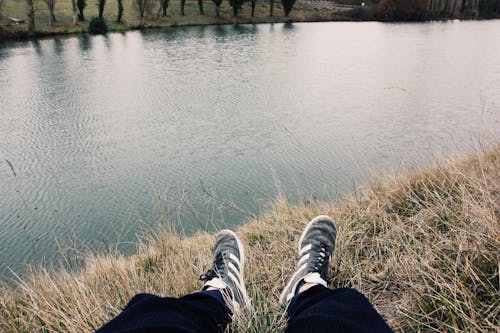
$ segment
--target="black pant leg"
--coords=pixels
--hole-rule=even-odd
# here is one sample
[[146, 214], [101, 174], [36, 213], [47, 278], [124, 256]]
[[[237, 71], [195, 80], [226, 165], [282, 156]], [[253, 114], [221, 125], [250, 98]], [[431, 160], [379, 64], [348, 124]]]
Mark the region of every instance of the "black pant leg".
[[230, 319], [230, 311], [224, 303], [220, 292], [216, 291], [192, 293], [180, 298], [165, 298], [149, 294], [138, 294], [134, 296], [120, 314], [95, 332], [98, 333], [138, 333], [143, 332], [160, 333], [169, 333], [173, 332], [184, 333], [218, 333], [223, 331], [227, 325]]
[[354, 289], [348, 288], [331, 289], [319, 285], [311, 288], [293, 298], [287, 310], [288, 318], [288, 325], [284, 333], [315, 333], [332, 332], [339, 333], [343, 332], [356, 333], [393, 333], [391, 329], [370, 303], [366, 297]]

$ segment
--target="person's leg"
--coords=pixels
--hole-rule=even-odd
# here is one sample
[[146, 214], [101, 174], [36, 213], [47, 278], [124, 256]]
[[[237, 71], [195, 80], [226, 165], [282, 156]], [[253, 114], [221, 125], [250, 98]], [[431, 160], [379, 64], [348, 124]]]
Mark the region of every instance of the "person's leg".
[[323, 332], [393, 332], [364, 296], [351, 288], [331, 289], [327, 288], [328, 270], [335, 247], [336, 229], [333, 221], [328, 216], [318, 216], [310, 222], [303, 232], [299, 241], [299, 253], [300, 257], [295, 272], [280, 296], [280, 303], [287, 306], [288, 322], [286, 333]]
[[122, 312], [116, 317], [99, 329], [95, 333], [119, 333], [160, 332], [164, 333], [171, 332], [192, 333], [205, 332], [209, 333], [216, 332], [222, 332], [230, 321], [232, 314], [247, 308], [250, 304], [246, 291], [243, 279], [244, 253], [242, 244], [234, 233], [228, 230], [223, 230], [217, 236], [214, 249], [213, 266], [204, 274], [200, 278], [205, 282], [201, 291], [178, 298], [165, 298], [149, 294], [139, 294], [133, 297]]
[[221, 293], [218, 290], [209, 292], [203, 291], [195, 293], [179, 298], [165, 298], [149, 294], [139, 294], [133, 297], [122, 312], [116, 317], [95, 332], [102, 333], [162, 332], [181, 332], [185, 333], [198, 332], [222, 332], [230, 320], [230, 312], [228, 308], [225, 304]]
[[370, 303], [366, 297], [354, 289], [348, 288], [331, 289], [320, 285], [316, 285], [307, 290], [296, 295], [291, 301], [287, 309], [288, 323], [285, 333], [324, 332], [374, 333], [392, 333], [391, 329]]

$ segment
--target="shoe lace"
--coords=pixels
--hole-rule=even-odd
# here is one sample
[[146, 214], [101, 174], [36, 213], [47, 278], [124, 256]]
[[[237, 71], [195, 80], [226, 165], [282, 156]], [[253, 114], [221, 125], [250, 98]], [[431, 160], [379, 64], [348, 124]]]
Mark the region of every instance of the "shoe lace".
[[317, 251], [314, 251], [318, 254], [312, 259], [314, 260], [310, 263], [315, 272], [316, 271], [320, 273], [321, 278], [322, 278], [329, 283], [329, 279], [327, 274], [330, 254], [329, 256], [328, 246], [325, 243], [321, 242], [317, 248]]
[[220, 278], [225, 276], [224, 253], [220, 253], [216, 255], [214, 262], [211, 268], [206, 271], [205, 273], [200, 275], [200, 280], [206, 282], [211, 280], [214, 278]]

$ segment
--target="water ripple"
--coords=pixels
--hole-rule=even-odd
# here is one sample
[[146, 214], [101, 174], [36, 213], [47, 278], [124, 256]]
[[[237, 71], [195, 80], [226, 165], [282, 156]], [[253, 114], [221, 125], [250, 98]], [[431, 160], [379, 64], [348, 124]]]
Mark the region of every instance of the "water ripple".
[[[248, 217], [220, 202], [224, 200], [255, 214], [283, 189], [289, 200], [329, 199], [352, 190], [355, 185], [401, 164], [419, 165], [434, 157], [470, 150], [471, 138], [498, 138], [500, 94], [499, 21], [413, 24], [343, 23], [252, 25], [183, 28], [152, 32], [133, 32], [94, 37], [85, 36], [13, 43], [0, 48], [0, 186], [3, 190], [0, 199], [0, 276], [8, 266], [18, 270], [24, 262], [49, 263], [59, 258], [58, 243], [100, 249], [116, 241], [133, 241], [141, 231], [165, 217], [188, 233], [200, 228], [232, 227]], [[4, 159], [11, 161], [18, 175], [14, 177]]]

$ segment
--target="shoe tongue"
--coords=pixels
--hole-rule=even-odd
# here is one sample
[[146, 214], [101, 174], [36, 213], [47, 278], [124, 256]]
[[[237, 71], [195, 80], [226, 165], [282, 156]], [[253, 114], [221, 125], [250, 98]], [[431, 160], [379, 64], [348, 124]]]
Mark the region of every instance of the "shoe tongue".
[[221, 279], [217, 277], [210, 280], [209, 280], [203, 285], [202, 290], [206, 290], [207, 288], [211, 287], [219, 289], [223, 289], [227, 287], [227, 284]]
[[312, 283], [322, 285], [326, 287], [327, 286], [327, 282], [321, 277], [319, 273], [315, 272], [308, 274], [301, 279], [298, 283], [295, 289], [295, 294], [297, 294], [302, 286], [307, 283]]
[[303, 278], [303, 282], [304, 281], [307, 283], [316, 283], [322, 285], [326, 287], [327, 285], [327, 283], [321, 276], [318, 272], [312, 272], [314, 273], [310, 273]]

